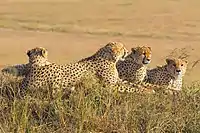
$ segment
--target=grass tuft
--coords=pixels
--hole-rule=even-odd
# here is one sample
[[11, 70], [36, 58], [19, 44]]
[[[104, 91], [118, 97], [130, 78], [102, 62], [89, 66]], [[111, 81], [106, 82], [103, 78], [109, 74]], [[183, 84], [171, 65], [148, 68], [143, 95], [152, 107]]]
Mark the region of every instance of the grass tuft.
[[20, 79], [14, 78], [11, 76], [0, 75], [0, 100], [1, 104], [0, 111], [0, 128], [1, 132], [28, 132], [26, 133], [61, 132], [105, 132], [109, 133], [114, 132], [124, 133], [133, 132], [152, 132], [156, 133], [165, 132], [200, 132], [200, 96], [199, 85], [189, 86], [183, 88], [183, 92], [177, 95], [170, 95], [161, 93], [151, 94], [139, 94], [135, 93], [127, 94], [123, 94], [111, 91], [110, 87], [106, 88], [95, 79], [90, 77], [77, 84], [75, 88], [76, 91], [72, 91], [65, 100], [59, 97], [52, 99], [48, 95], [46, 91], [36, 90], [34, 91], [35, 95], [29, 90], [24, 97], [20, 96], [20, 92], [19, 85]]

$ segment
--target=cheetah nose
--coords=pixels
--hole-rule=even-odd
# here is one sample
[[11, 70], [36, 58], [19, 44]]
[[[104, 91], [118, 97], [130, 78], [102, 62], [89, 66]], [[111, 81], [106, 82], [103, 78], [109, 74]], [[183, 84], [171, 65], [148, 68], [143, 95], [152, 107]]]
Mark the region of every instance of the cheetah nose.
[[181, 72], [181, 70], [176, 70], [176, 72]]

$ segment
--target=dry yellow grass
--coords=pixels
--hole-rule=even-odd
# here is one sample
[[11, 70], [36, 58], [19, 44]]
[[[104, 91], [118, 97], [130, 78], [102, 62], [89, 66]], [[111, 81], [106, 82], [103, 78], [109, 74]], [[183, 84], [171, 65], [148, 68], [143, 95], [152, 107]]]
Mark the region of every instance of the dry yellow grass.
[[161, 91], [155, 94], [140, 94], [134, 93], [128, 94], [118, 93], [110, 91], [110, 88], [105, 88], [96, 80], [92, 76], [79, 83], [76, 87], [77, 91], [71, 93], [68, 98], [61, 100], [62, 95], [59, 95], [53, 99], [50, 98], [48, 87], [41, 90], [28, 90], [24, 96], [22, 97], [19, 89], [17, 80], [7, 75], [7, 77], [0, 75], [0, 104], [1, 102], [0, 111], [0, 132], [6, 133], [8, 132], [17, 133], [21, 132], [32, 133], [78, 133], [145, 133], [154, 133], [174, 132], [185, 133], [196, 133], [200, 132], [200, 105], [199, 107], [200, 97], [199, 84], [196, 86], [187, 87], [183, 89], [184, 91], [176, 95], [163, 94]]

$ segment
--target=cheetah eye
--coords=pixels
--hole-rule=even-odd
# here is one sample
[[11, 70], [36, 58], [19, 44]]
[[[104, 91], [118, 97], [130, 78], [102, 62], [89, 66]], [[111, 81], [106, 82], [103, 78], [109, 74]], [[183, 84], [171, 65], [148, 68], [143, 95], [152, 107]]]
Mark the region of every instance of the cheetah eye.
[[183, 66], [183, 64], [180, 65]]
[[145, 51], [143, 54], [144, 55], [146, 55]]

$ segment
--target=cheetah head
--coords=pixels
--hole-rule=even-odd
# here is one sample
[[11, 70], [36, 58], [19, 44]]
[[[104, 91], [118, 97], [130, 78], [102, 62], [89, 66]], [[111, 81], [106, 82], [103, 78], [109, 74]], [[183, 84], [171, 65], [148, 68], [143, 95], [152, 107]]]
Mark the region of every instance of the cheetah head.
[[138, 64], [146, 65], [150, 63], [151, 61], [152, 52], [151, 47], [143, 46], [142, 47], [138, 47], [134, 48], [131, 49], [132, 53], [131, 51], [130, 57], [131, 55], [132, 57], [136, 62]]
[[173, 58], [170, 58], [166, 59], [168, 73], [169, 71], [171, 75], [176, 78], [179, 77], [185, 76], [184, 75], [186, 71], [188, 62], [184, 60], [180, 59]]
[[116, 62], [120, 60], [124, 60], [127, 55], [128, 55], [128, 51], [125, 47], [124, 44], [123, 44], [119, 42], [109, 42], [108, 44], [103, 47], [98, 51], [96, 55], [100, 56], [100, 57], [110, 61]]
[[39, 60], [44, 60], [42, 59], [47, 60], [48, 56], [48, 52], [45, 48], [41, 47], [37, 47], [35, 48], [34, 48], [30, 50], [27, 51], [27, 54], [29, 58], [29, 62], [33, 62]]

